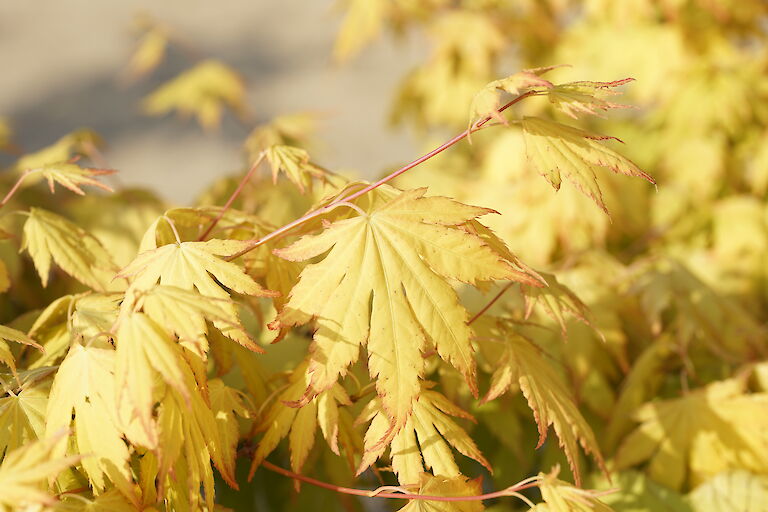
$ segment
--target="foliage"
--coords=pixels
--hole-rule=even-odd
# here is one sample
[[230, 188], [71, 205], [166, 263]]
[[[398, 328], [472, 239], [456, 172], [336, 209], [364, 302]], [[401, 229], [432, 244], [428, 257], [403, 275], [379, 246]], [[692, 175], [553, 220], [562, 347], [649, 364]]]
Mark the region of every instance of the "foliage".
[[[363, 510], [362, 500], [385, 498], [409, 511], [535, 510], [540, 511], [759, 511], [768, 504], [768, 331], [768, 150], [768, 8], [764, 1], [630, 0], [465, 1], [349, 0], [334, 55], [347, 61], [388, 32], [423, 30], [432, 50], [426, 62], [404, 78], [395, 100], [393, 121], [418, 125], [430, 150], [437, 129], [465, 130], [436, 150], [373, 183], [335, 174], [312, 160], [316, 123], [311, 114], [288, 114], [253, 128], [243, 145], [244, 173], [217, 181], [192, 207], [174, 208], [145, 191], [111, 192], [97, 133], [79, 129], [35, 153], [23, 154], [0, 178], [7, 191], [0, 207], [0, 364], [0, 510], [212, 510], [216, 507], [294, 509]], [[205, 129], [216, 128], [228, 109], [248, 124], [244, 80], [225, 64], [209, 58], [191, 66], [144, 99], [147, 113], [194, 115]], [[163, 23], [142, 17], [138, 24], [140, 41], [124, 75], [134, 81], [156, 70], [178, 36]], [[0, 150], [15, 151], [10, 122], [0, 121]], [[499, 79], [512, 54], [523, 71]]]

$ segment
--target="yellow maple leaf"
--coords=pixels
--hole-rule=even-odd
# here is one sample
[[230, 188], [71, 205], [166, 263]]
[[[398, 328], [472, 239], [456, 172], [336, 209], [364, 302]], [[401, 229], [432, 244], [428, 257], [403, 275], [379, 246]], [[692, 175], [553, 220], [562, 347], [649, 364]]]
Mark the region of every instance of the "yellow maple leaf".
[[105, 291], [116, 269], [111, 257], [98, 240], [80, 227], [63, 217], [39, 208], [31, 208], [23, 229], [22, 250], [26, 250], [31, 257], [41, 279], [43, 286], [47, 286], [51, 264], [51, 260], [55, 261], [64, 271], [85, 285], [99, 291]]
[[16, 375], [16, 367], [15, 360], [11, 352], [7, 342], [11, 341], [34, 347], [41, 351], [44, 351], [43, 347], [41, 346], [24, 333], [15, 329], [6, 326], [0, 325], [0, 362], [6, 364], [11, 370], [14, 375]]
[[[453, 477], [445, 476], [434, 476], [427, 473], [421, 473], [419, 480], [419, 494], [427, 496], [476, 496], [482, 494], [482, 484], [480, 479], [469, 480], [462, 475]], [[423, 500], [410, 500], [410, 502], [398, 512], [481, 512], [484, 508], [480, 500], [455, 502]]]
[[220, 123], [223, 107], [228, 107], [241, 116], [245, 111], [245, 85], [242, 78], [229, 67], [216, 60], [205, 60], [162, 85], [146, 97], [143, 102], [144, 111], [152, 115], [162, 115], [174, 110], [185, 116], [195, 114], [202, 128], [216, 128]]
[[[61, 500], [56, 506], [56, 512], [136, 512], [136, 506], [132, 504], [116, 489], [111, 489], [92, 498], [76, 494], [68, 493], [63, 496]], [[155, 509], [149, 508], [144, 508], [145, 511], [151, 512]]]
[[93, 186], [109, 192], [113, 191], [110, 187], [100, 182], [93, 178], [95, 176], [108, 175], [117, 172], [109, 169], [84, 168], [72, 162], [60, 162], [47, 164], [39, 168], [26, 170], [28, 174], [40, 173], [47, 180], [50, 191], [54, 194], [54, 183], [57, 183], [66, 188], [79, 195], [85, 194], [81, 187], [84, 186]]
[[289, 180], [295, 184], [299, 189], [302, 194], [312, 187], [312, 179], [325, 179], [326, 171], [320, 167], [310, 162], [308, 152], [298, 147], [283, 145], [275, 145], [267, 148], [265, 151], [266, 158], [271, 167], [272, 172], [273, 182], [277, 182], [278, 173], [283, 172]]
[[633, 77], [609, 82], [603, 82], [583, 81], [558, 84], [548, 89], [546, 93], [550, 101], [558, 110], [575, 119], [581, 114], [599, 115], [599, 110], [607, 110], [617, 108], [632, 108], [628, 105], [619, 104], [608, 101], [609, 97], [620, 93], [611, 89], [628, 83], [634, 80]]
[[491, 379], [490, 387], [482, 402], [487, 402], [496, 398], [506, 392], [513, 384], [517, 383], [534, 413], [539, 433], [538, 449], [546, 441], [549, 425], [553, 426], [578, 485], [581, 477], [578, 462], [578, 445], [582, 447], [586, 453], [592, 453], [600, 466], [604, 469], [602, 456], [594, 433], [580, 412], [569, 389], [536, 345], [502, 326], [501, 331], [505, 345], [502, 355], [496, 363], [497, 367]]
[[156, 21], [145, 15], [141, 15], [137, 17], [136, 23], [137, 27], [142, 33], [134, 51], [130, 58], [125, 71], [126, 76], [128, 80], [135, 80], [149, 74], [160, 65], [166, 55], [171, 29], [164, 24]]
[[422, 389], [410, 415], [402, 427], [390, 435], [390, 420], [378, 399], [370, 401], [360, 418], [372, 421], [365, 435], [365, 453], [357, 471], [359, 475], [382, 455], [391, 438], [390, 454], [392, 465], [400, 483], [407, 486], [419, 483], [420, 475], [430, 469], [433, 474], [453, 478], [459, 477], [461, 474], [451, 451], [451, 446], [460, 453], [477, 461], [491, 471], [490, 465], [465, 430], [452, 420], [451, 415], [474, 421], [473, 417], [454, 404], [440, 393], [427, 389]]
[[[122, 438], [122, 430], [119, 424], [116, 399], [118, 395], [115, 374], [115, 350], [109, 342], [96, 339], [86, 344], [76, 342], [72, 344], [68, 354], [59, 367], [52, 386], [46, 413], [46, 431], [48, 435], [62, 428], [69, 428], [73, 422], [78, 451], [85, 455], [81, 463], [94, 489], [100, 493], [109, 487], [108, 479], [127, 497], [138, 504], [138, 499], [133, 492], [128, 448]], [[53, 453], [64, 456], [67, 445], [62, 439]]]
[[280, 393], [274, 402], [257, 424], [256, 430], [264, 433], [254, 454], [250, 475], [252, 476], [260, 463], [274, 450], [283, 438], [289, 436], [290, 460], [292, 470], [297, 472], [301, 470], [314, 444], [315, 436], [318, 426], [332, 451], [339, 456], [340, 414], [347, 414], [340, 409], [340, 405], [352, 405], [346, 390], [338, 384], [320, 394], [307, 403], [301, 405], [297, 402], [302, 396], [308, 384], [309, 378], [306, 372], [308, 361], [302, 361], [291, 375], [288, 387]]
[[88, 156], [94, 155], [103, 142], [100, 136], [91, 129], [79, 129], [62, 137], [54, 143], [33, 153], [26, 154], [17, 160], [12, 167], [15, 171], [22, 172], [29, 169], [41, 168], [48, 165], [66, 162], [79, 155]]
[[722, 472], [696, 488], [686, 497], [694, 512], [736, 512], [740, 511], [759, 512], [768, 512], [768, 477], [741, 470]]
[[550, 82], [540, 76], [558, 66], [524, 70], [504, 78], [490, 82], [475, 95], [470, 106], [469, 125], [478, 120], [489, 116], [507, 125], [506, 119], [497, 111], [502, 105], [502, 93], [507, 93], [516, 96], [528, 91], [544, 91], [555, 86]]
[[56, 499], [44, 490], [47, 486], [48, 480], [53, 478], [61, 472], [79, 461], [82, 456], [57, 457], [53, 454], [54, 448], [67, 433], [65, 429], [48, 438], [30, 443], [7, 454], [0, 466], [0, 512], [9, 512], [23, 506], [36, 505], [50, 506], [55, 505]]
[[149, 290], [158, 284], [176, 287], [186, 290], [195, 290], [204, 297], [223, 299], [219, 307], [227, 312], [226, 318], [232, 321], [213, 320], [213, 324], [227, 336], [256, 352], [260, 349], [240, 326], [238, 313], [234, 304], [226, 302], [230, 297], [221, 285], [239, 293], [264, 297], [271, 297], [277, 294], [264, 289], [237, 265], [221, 258], [237, 253], [245, 247], [248, 243], [235, 240], [214, 240], [203, 242], [188, 242], [172, 243], [141, 253], [127, 266], [120, 271], [118, 277], [126, 277], [132, 280], [126, 295], [127, 299], [123, 304], [123, 311], [132, 309], [142, 292]]
[[334, 59], [342, 62], [347, 60], [359, 52], [363, 47], [377, 36], [385, 19], [392, 8], [391, 2], [387, 0], [346, 0], [347, 6], [347, 13], [337, 36], [333, 52]]
[[768, 442], [768, 393], [745, 394], [744, 378], [716, 382], [680, 398], [648, 403], [636, 412], [635, 419], [642, 424], [625, 438], [615, 456], [615, 465], [619, 470], [649, 461], [648, 471], [651, 478], [673, 489], [679, 489], [687, 484], [698, 485], [721, 471], [732, 469], [746, 469], [759, 473], [768, 473], [768, 462], [765, 457], [765, 447]]
[[238, 489], [234, 478], [237, 449], [237, 444], [240, 438], [240, 429], [237, 417], [250, 418], [250, 413], [243, 400], [243, 394], [238, 390], [225, 385], [221, 379], [213, 379], [208, 382], [208, 391], [210, 399], [210, 407], [216, 423], [216, 431], [218, 435], [218, 441], [216, 445], [219, 449], [220, 457], [221, 473], [229, 478], [229, 484]]
[[44, 437], [45, 425], [45, 411], [48, 400], [48, 390], [44, 387], [26, 385], [16, 392], [8, 390], [8, 395], [0, 399], [0, 432], [4, 432], [0, 439], [0, 456], [6, 452], [10, 452], [33, 441]]
[[388, 188], [363, 214], [332, 223], [320, 235], [307, 235], [288, 247], [274, 251], [281, 257], [294, 261], [303, 261], [328, 252], [321, 262], [306, 267], [291, 292], [290, 299], [271, 327], [301, 325], [316, 317], [317, 323], [309, 369], [312, 378], [306, 394], [307, 398], [332, 387], [358, 357], [360, 345], [367, 343], [369, 373], [376, 381], [377, 390], [394, 428], [403, 425], [420, 390], [419, 381], [425, 371], [421, 352], [433, 345], [441, 357], [460, 371], [473, 391], [477, 389], [470, 327], [466, 324], [467, 316], [447, 278], [472, 284], [497, 279], [511, 279], [536, 284], [536, 280], [495, 251], [479, 236], [460, 227], [491, 210], [466, 205], [444, 197], [424, 197], [425, 189], [411, 190], [399, 194]]
[[538, 476], [539, 480], [539, 487], [545, 504], [536, 505], [531, 511], [540, 512], [613, 512], [612, 508], [599, 500], [600, 492], [581, 489], [556, 478], [560, 468], [556, 466], [551, 473], [547, 474], [540, 473]]
[[557, 191], [560, 187], [563, 175], [574, 184], [579, 190], [595, 201], [597, 205], [607, 213], [596, 172], [601, 168], [607, 168], [617, 173], [643, 178], [655, 185], [655, 181], [635, 164], [600, 142], [617, 138], [590, 133], [577, 128], [535, 117], [524, 117], [521, 123], [523, 131], [527, 156], [533, 166]]
[[183, 373], [184, 359], [179, 347], [172, 341], [169, 331], [142, 312], [131, 312], [120, 319], [117, 335], [117, 345], [114, 368], [116, 392], [119, 407], [126, 396], [133, 408], [132, 416], [138, 418], [146, 434], [154, 440], [154, 427], [152, 412], [155, 401], [153, 394], [156, 380], [161, 379], [172, 387], [189, 403], [191, 390], [185, 385]]

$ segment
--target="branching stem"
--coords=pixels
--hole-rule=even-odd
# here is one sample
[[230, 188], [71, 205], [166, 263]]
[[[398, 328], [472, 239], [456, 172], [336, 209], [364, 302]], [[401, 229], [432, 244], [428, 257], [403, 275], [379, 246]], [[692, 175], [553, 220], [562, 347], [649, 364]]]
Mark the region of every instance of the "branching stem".
[[467, 325], [471, 324], [479, 318], [497, 302], [505, 292], [515, 284], [515, 282], [510, 282], [504, 286], [483, 308], [474, 315], [471, 319], [467, 321]]
[[242, 191], [246, 184], [251, 178], [265, 157], [265, 153], [261, 152], [256, 160], [240, 182], [238, 186], [229, 198], [217, 216], [203, 233], [198, 237], [197, 241], [203, 241], [212, 231], [225, 214]]
[[538, 486], [540, 480], [536, 477], [527, 479], [519, 483], [499, 491], [479, 495], [459, 496], [440, 496], [413, 494], [405, 492], [380, 492], [385, 489], [398, 489], [390, 486], [373, 490], [360, 489], [338, 486], [296, 473], [275, 465], [265, 460], [260, 463], [264, 468], [287, 477], [319, 487], [334, 491], [339, 493], [367, 497], [385, 498], [394, 499], [423, 500], [449, 502], [456, 502], [479, 501], [518, 495], [519, 491]]
[[417, 159], [391, 173], [378, 181], [370, 184], [354, 193], [339, 198], [324, 206], [311, 211], [297, 219], [260, 238], [251, 240], [244, 249], [226, 258], [227, 262], [235, 259], [263, 244], [280, 236], [298, 226], [308, 221], [326, 213], [342, 202], [350, 202], [388, 182], [437, 155], [467, 137], [472, 133], [479, 130], [502, 112], [517, 103], [530, 96], [535, 95], [535, 91], [529, 91], [516, 97], [497, 109], [495, 113], [480, 120], [467, 129], [452, 138], [433, 150]]

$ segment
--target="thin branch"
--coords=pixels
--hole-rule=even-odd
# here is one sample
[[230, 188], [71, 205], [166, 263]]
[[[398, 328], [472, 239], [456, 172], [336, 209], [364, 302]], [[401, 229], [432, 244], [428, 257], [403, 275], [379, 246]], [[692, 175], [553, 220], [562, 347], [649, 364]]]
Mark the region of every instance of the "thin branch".
[[229, 198], [217, 216], [205, 231], [198, 237], [198, 241], [203, 241], [207, 237], [222, 218], [234, 202], [257, 169], [265, 157], [265, 153], [263, 151], [253, 164], [240, 182], [238, 186]]
[[467, 325], [471, 324], [475, 321], [481, 316], [497, 302], [505, 292], [515, 284], [515, 282], [510, 282], [506, 285], [479, 311], [469, 320], [467, 321]]
[[[459, 496], [439, 496], [415, 494], [400, 492], [380, 492], [382, 488], [371, 490], [360, 489], [338, 486], [287, 470], [265, 460], [260, 463], [264, 468], [287, 477], [319, 487], [341, 493], [372, 498], [380, 498], [456, 502], [480, 501], [516, 495], [519, 491], [538, 486], [538, 478], [525, 480], [519, 483], [499, 491], [479, 495]], [[392, 489], [392, 486], [385, 486], [386, 489]]]
[[16, 182], [3, 199], [0, 203], [0, 208], [4, 206], [11, 198], [16, 192], [21, 185], [24, 180], [32, 171], [30, 170], [25, 170], [21, 175]]
[[263, 244], [275, 238], [310, 220], [325, 214], [339, 203], [352, 201], [386, 183], [444, 151], [483, 127], [500, 113], [526, 98], [535, 94], [535, 91], [529, 91], [518, 96], [497, 109], [495, 113], [480, 120], [467, 129], [428, 153], [400, 168], [376, 182], [371, 184], [352, 194], [339, 198], [324, 206], [314, 210], [274, 231], [258, 239], [251, 240], [249, 244], [242, 250], [226, 258], [227, 262], [233, 260]]

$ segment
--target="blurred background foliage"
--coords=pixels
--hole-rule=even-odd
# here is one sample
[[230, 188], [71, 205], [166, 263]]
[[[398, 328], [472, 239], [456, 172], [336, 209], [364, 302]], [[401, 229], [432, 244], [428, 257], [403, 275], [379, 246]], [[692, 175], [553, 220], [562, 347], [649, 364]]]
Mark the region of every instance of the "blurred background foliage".
[[[389, 122], [408, 143], [399, 144], [373, 128], [364, 103], [343, 123], [378, 149], [359, 157], [367, 177], [394, 169], [415, 148], [430, 149], [467, 126], [473, 97], [486, 83], [522, 69], [565, 64], [546, 75], [552, 81], [636, 79], [623, 87], [621, 102], [634, 106], [600, 117], [570, 119], [540, 98], [522, 103], [513, 116], [545, 114], [562, 122], [624, 140], [620, 150], [656, 179], [657, 189], [641, 181], [606, 174], [600, 179], [609, 215], [566, 181], [557, 193], [530, 166], [519, 126], [488, 128], [395, 181], [400, 188], [430, 187], [428, 191], [499, 211], [485, 220], [523, 262], [547, 274], [553, 290], [539, 297], [513, 286], [489, 312], [505, 322], [477, 326], [483, 390], [502, 355], [481, 337], [498, 336], [497, 329], [535, 341], [571, 390], [595, 434], [613, 475], [609, 483], [587, 459], [588, 487], [620, 489], [600, 499], [618, 511], [766, 511], [768, 490], [768, 204], [768, 4], [763, 0], [353, 0], [340, 3], [341, 25], [331, 55], [337, 70], [366, 61], [377, 46], [396, 40], [412, 70], [387, 76], [395, 94], [363, 89], [363, 96], [390, 101]], [[249, 183], [234, 206], [264, 220], [242, 238], [274, 229], [298, 217], [343, 179], [324, 170], [337, 167], [315, 155], [329, 155], [327, 114], [288, 110], [267, 120], [252, 108], [246, 78], [236, 64], [199, 55], [193, 35], [148, 14], [135, 22], [136, 48], [119, 76], [133, 89], [152, 82], [140, 105], [147, 115], [192, 118], [208, 133], [240, 124], [242, 170], [247, 169], [262, 151], [268, 151], [267, 171]], [[493, 477], [475, 462], [462, 461], [464, 475], [485, 475], [484, 489], [495, 490], [566, 461], [553, 437], [536, 451], [537, 429], [519, 389], [479, 406], [453, 370], [434, 364], [432, 377], [448, 397], [479, 419], [466, 426], [494, 469]], [[106, 197], [52, 196], [29, 181], [13, 203], [39, 205], [67, 215], [100, 239], [121, 266], [131, 261], [149, 224], [169, 208], [168, 194], [130, 188]], [[237, 510], [378, 510], [397, 505], [364, 502], [304, 484], [296, 494], [291, 480], [262, 470], [246, 483], [250, 460], [238, 460], [238, 492], [217, 481], [217, 502]], [[249, 390], [256, 422], [303, 358], [306, 336], [295, 333], [260, 356], [221, 354], [218, 371], [229, 385]], [[10, 156], [1, 182], [8, 190], [22, 171], [79, 155], [98, 168], [113, 166], [99, 133], [85, 129], [71, 132], [44, 149], [21, 155], [26, 140], [15, 131], [13, 115], [0, 122], [0, 149]], [[16, 316], [43, 306], [70, 290], [71, 283], [55, 279], [47, 289], [32, 285], [2, 301], [3, 322], [30, 327], [34, 315]], [[371, 475], [356, 481], [345, 461], [317, 442], [303, 471], [326, 481], [348, 486], [379, 485]], [[11, 243], [1, 244], [0, 289], [32, 271]], [[194, 203], [199, 206], [224, 204], [243, 174], [215, 179]], [[275, 334], [260, 327], [275, 314], [267, 303], [254, 305], [250, 322], [267, 345]], [[190, 64], [169, 77], [163, 70], [173, 52], [185, 54]], [[485, 295], [465, 293], [470, 310], [479, 310], [496, 289]], [[488, 502], [497, 511], [527, 509], [518, 500]], [[297, 42], [303, 37], [287, 18], [279, 24]], [[255, 255], [250, 262], [254, 275], [269, 276]], [[282, 444], [273, 457], [287, 467], [288, 451]], [[231, 359], [264, 379], [251, 382]], [[162, 187], [171, 189], [184, 180], [182, 172]], [[4, 217], [5, 231], [13, 232], [16, 219]], [[212, 178], [232, 169], [207, 169]], [[358, 138], [332, 146], [354, 147]], [[578, 510], [543, 506], [535, 510]]]

